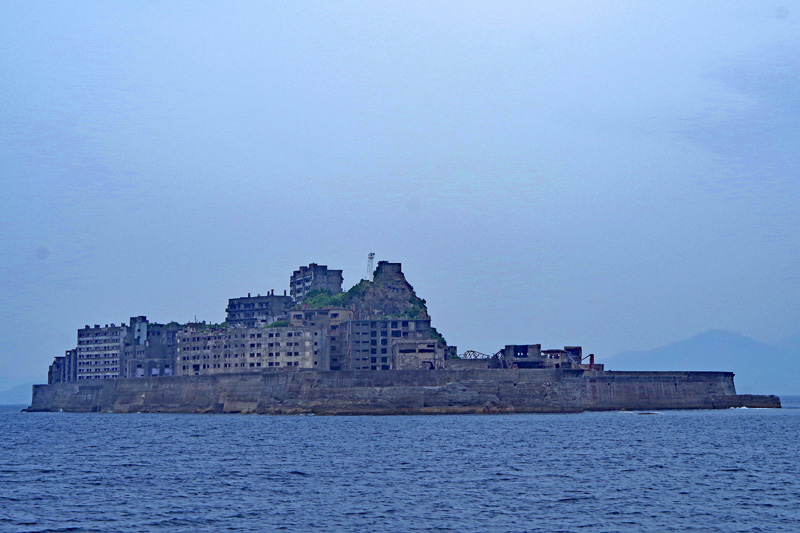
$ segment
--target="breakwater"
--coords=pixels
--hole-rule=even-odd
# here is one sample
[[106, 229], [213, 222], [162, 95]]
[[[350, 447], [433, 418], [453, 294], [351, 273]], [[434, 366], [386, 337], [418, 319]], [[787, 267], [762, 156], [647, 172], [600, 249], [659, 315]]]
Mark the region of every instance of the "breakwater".
[[235, 413], [348, 415], [441, 414], [538, 412], [548, 413], [600, 410], [708, 409], [738, 407], [781, 407], [777, 396], [736, 395], [732, 372], [599, 372], [565, 369], [472, 369], [468, 370], [358, 371], [319, 372], [315, 371], [271, 372], [196, 376], [98, 380], [34, 386], [30, 411], [106, 412]]

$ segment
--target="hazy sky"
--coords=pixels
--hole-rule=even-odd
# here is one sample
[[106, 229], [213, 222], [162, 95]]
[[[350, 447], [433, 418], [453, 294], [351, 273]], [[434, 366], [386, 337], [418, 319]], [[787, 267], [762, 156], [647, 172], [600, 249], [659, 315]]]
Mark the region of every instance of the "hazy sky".
[[44, 382], [51, 358], [75, 346], [78, 326], [124, 322], [142, 313], [154, 321], [223, 320], [227, 298], [287, 288], [290, 271], [311, 261], [343, 269], [347, 288], [365, 276], [368, 251], [381, 260], [401, 262], [408, 279], [428, 302], [435, 326], [458, 348], [493, 352], [506, 343], [579, 344], [603, 358], [625, 350], [651, 348], [713, 328], [728, 329], [769, 342], [800, 332], [800, 2], [233, 2], [37, 2], [4, 0], [0, 5], [0, 378], [0, 389], [24, 382]]

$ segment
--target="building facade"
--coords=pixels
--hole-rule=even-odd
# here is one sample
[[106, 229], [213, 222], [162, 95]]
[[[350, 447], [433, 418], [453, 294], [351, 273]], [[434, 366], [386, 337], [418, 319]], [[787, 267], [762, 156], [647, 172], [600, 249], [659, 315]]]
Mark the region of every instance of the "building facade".
[[300, 327], [268, 327], [246, 328], [228, 327], [186, 328], [177, 333], [177, 375], [197, 375], [272, 370], [294, 370], [305, 369], [328, 370], [330, 366], [328, 344], [325, 329], [321, 327]]
[[341, 370], [388, 370], [393, 368], [392, 345], [392, 340], [434, 340], [430, 319], [410, 319], [391, 318], [371, 320], [353, 320], [344, 324], [344, 335], [343, 352], [340, 358]]
[[95, 324], [92, 328], [88, 325], [77, 331], [76, 380], [120, 378], [124, 337], [127, 332], [127, 328], [124, 324], [117, 326], [113, 323], [102, 327]]
[[328, 309], [294, 310], [290, 312], [290, 322], [292, 326], [319, 327], [325, 329], [329, 347], [330, 361], [330, 370], [342, 370], [342, 355], [344, 351], [344, 325], [353, 318], [353, 310], [342, 308], [330, 308]]
[[48, 369], [48, 384], [61, 383], [66, 382], [65, 375], [65, 356], [56, 356], [51, 364]]
[[282, 295], [275, 295], [272, 290], [270, 294], [264, 295], [250, 296], [230, 299], [226, 310], [227, 316], [226, 321], [229, 325], [249, 328], [268, 325], [280, 320], [287, 320], [290, 311], [295, 304], [290, 296]]
[[66, 351], [64, 356], [58, 356], [54, 358], [54, 362], [50, 366], [48, 372], [48, 384], [57, 383], [61, 383], [75, 381], [77, 377], [76, 371], [77, 353], [76, 349]]
[[130, 325], [124, 339], [123, 356], [123, 377], [139, 378], [144, 377], [166, 375], [173, 375], [175, 370], [177, 343], [177, 333], [183, 326], [177, 323], [163, 324], [149, 322], [145, 316], [130, 317]]
[[301, 302], [309, 291], [314, 290], [325, 290], [329, 291], [333, 294], [341, 293], [343, 281], [342, 270], [331, 270], [325, 265], [320, 265], [312, 263], [307, 266], [302, 266], [297, 270], [293, 272], [290, 278], [290, 295], [297, 303]]
[[392, 369], [399, 370], [428, 370], [441, 369], [445, 368], [446, 347], [433, 338], [427, 340], [403, 338], [398, 339], [394, 338], [391, 343], [392, 365]]

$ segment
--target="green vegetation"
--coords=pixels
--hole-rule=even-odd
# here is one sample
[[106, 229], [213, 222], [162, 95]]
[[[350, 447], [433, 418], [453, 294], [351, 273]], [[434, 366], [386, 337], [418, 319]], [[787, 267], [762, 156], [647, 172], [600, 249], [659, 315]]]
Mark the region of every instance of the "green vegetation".
[[307, 308], [318, 309], [334, 307], [346, 307], [349, 302], [349, 293], [342, 293], [334, 294], [327, 290], [314, 289], [308, 292], [302, 302], [302, 306]]
[[371, 282], [362, 279], [359, 283], [350, 288], [346, 293], [348, 298], [348, 301], [357, 298], [363, 297], [369, 289], [369, 287], [373, 285]]
[[308, 292], [298, 308], [304, 308], [319, 309], [335, 307], [347, 307], [354, 299], [363, 298], [374, 284], [366, 280], [362, 280], [346, 292], [335, 294], [328, 290], [315, 289]]
[[[296, 309], [322, 309], [336, 307], [346, 308], [364, 298], [373, 291], [381, 291], [381, 284], [364, 280], [362, 280], [345, 292], [335, 294], [328, 290], [321, 290], [317, 289], [309, 291], [301, 303]], [[417, 319], [427, 315], [426, 301], [416, 296], [410, 296], [409, 301], [411, 307], [399, 313], [384, 318], [391, 318]]]
[[433, 338], [439, 341], [442, 345], [447, 346], [447, 343], [444, 337], [439, 333], [435, 327], [431, 327], [431, 333]]
[[409, 300], [412, 305], [412, 307], [406, 310], [399, 315], [400, 317], [413, 319], [420, 318], [423, 314], [427, 314], [426, 300], [413, 296]]
[[265, 327], [269, 328], [276, 327], [288, 327], [290, 324], [288, 320], [278, 320], [274, 322], [265, 326]]

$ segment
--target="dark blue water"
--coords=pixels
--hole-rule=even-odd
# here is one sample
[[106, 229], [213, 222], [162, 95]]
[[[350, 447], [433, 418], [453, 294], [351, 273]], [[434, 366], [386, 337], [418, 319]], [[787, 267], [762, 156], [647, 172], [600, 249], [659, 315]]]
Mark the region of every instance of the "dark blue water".
[[279, 417], [227, 415], [144, 415], [18, 413], [18, 408], [0, 408], [0, 531], [312, 531], [800, 531], [800, 404], [787, 397], [784, 410], [668, 411], [650, 415], [620, 412], [555, 415], [352, 417]]

